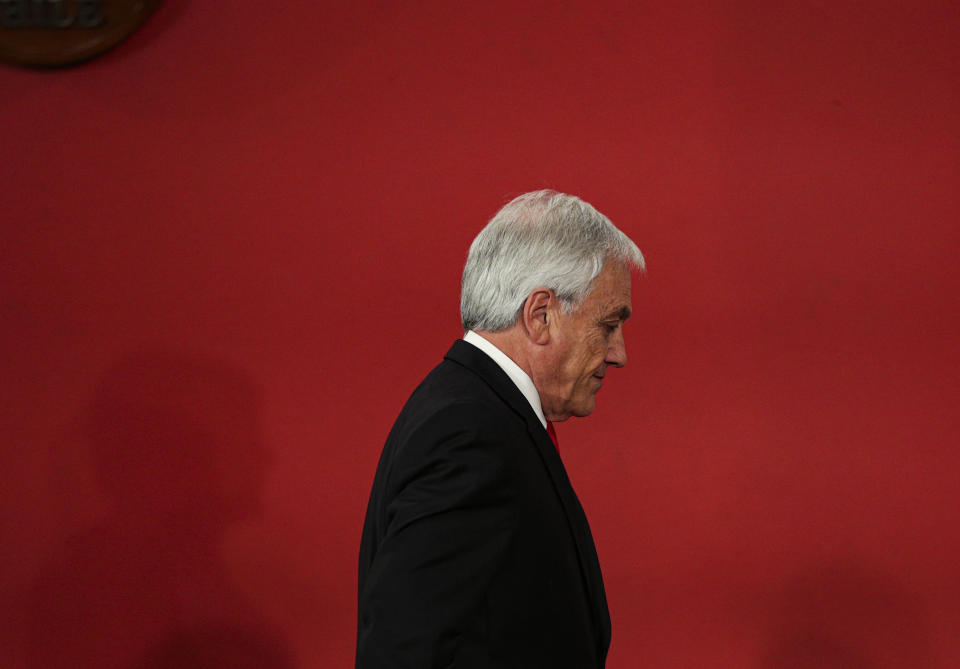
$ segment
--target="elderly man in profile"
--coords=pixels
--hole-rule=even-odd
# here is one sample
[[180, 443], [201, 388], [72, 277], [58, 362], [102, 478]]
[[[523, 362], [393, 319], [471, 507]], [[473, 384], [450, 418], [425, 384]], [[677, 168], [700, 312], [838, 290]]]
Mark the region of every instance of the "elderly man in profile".
[[592, 206], [576, 197], [547, 190], [519, 196], [500, 210], [473, 241], [463, 273], [461, 312], [465, 334], [412, 394], [388, 435], [378, 466], [364, 524], [360, 552], [357, 669], [601, 669], [610, 643], [610, 622], [599, 563], [587, 520], [559, 457], [552, 423], [590, 414], [607, 370], [627, 363], [622, 327], [631, 313], [631, 270], [643, 271], [644, 258], [635, 244]]

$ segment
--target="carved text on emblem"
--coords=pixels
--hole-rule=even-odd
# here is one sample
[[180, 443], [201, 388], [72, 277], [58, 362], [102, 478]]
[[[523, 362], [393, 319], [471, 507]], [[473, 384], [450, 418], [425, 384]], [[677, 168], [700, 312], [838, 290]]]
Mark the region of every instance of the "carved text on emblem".
[[0, 27], [7, 29], [71, 29], [96, 28], [104, 23], [101, 0], [0, 0]]

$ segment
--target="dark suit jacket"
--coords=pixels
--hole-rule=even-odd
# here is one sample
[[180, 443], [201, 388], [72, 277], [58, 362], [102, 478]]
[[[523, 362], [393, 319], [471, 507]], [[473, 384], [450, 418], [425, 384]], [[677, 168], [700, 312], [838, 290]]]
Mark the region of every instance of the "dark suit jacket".
[[599, 564], [587, 521], [553, 444], [521, 391], [489, 356], [467, 342], [457, 340], [444, 359], [413, 393], [389, 433], [376, 473], [362, 535], [359, 566], [359, 614], [356, 669], [503, 669], [602, 669], [610, 640], [610, 623]]

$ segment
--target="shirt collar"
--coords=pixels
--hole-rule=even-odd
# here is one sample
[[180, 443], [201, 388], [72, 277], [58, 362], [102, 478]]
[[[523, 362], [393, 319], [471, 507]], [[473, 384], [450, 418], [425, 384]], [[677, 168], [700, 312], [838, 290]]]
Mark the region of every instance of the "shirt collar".
[[518, 388], [530, 404], [541, 423], [545, 428], [547, 423], [542, 410], [539, 394], [532, 380], [514, 361], [493, 344], [474, 331], [470, 330], [464, 335], [463, 340], [475, 346], [485, 353], [502, 369]]

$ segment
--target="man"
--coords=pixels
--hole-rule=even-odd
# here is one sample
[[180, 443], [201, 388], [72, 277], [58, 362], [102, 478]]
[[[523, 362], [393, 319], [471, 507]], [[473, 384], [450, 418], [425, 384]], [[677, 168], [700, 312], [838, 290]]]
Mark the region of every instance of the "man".
[[360, 552], [357, 669], [538, 668], [602, 669], [610, 640], [610, 623], [599, 564], [588, 524], [556, 450], [552, 423], [590, 414], [607, 369], [627, 363], [622, 328], [630, 313], [630, 269], [644, 270], [644, 259], [636, 245], [590, 205], [571, 195], [542, 190], [519, 196], [500, 210], [472, 243], [462, 280], [461, 313], [465, 334], [412, 394], [389, 434], [377, 469], [364, 526]]

